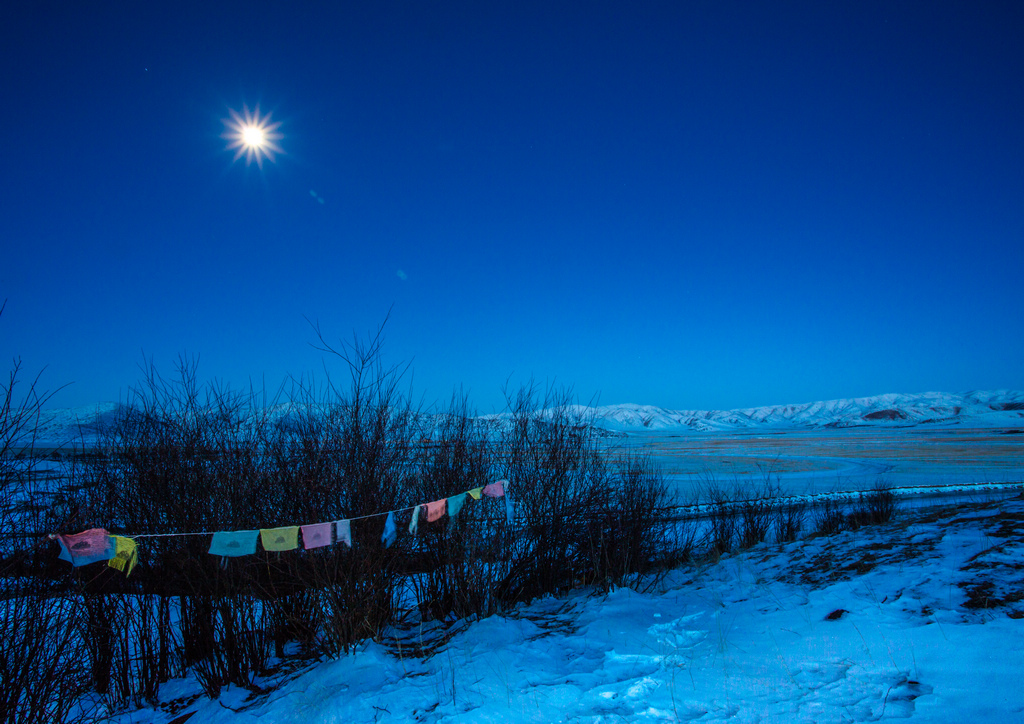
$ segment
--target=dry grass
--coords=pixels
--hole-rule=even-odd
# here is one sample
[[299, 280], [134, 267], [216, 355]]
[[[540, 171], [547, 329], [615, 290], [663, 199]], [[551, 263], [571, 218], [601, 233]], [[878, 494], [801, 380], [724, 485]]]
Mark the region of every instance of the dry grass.
[[[976, 532], [992, 544], [971, 556], [958, 568], [950, 571], [951, 583], [963, 592], [964, 598], [958, 607], [968, 616], [983, 612], [988, 616], [997, 610], [1012, 618], [1024, 618], [1024, 561], [1024, 500], [1020, 497], [1010, 500], [979, 502], [933, 509], [914, 515], [906, 515], [899, 521], [873, 528], [871, 533], [848, 531], [822, 540], [823, 544], [807, 554], [799, 544], [794, 545], [787, 567], [779, 574], [782, 580], [818, 588], [866, 574], [884, 565], [914, 565], [941, 555], [938, 547], [944, 537], [954, 532]], [[922, 615], [928, 616], [931, 610], [923, 610]]]

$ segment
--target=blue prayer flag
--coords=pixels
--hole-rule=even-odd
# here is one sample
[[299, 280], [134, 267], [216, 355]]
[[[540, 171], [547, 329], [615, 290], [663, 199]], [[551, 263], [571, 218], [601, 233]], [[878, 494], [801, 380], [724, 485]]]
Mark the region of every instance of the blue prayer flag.
[[397, 531], [394, 519], [393, 512], [389, 512], [385, 524], [382, 539], [386, 547], [390, 547], [397, 538]]
[[254, 554], [256, 550], [256, 544], [259, 534], [259, 530], [245, 530], [241, 531], [214, 532], [209, 551], [210, 554], [231, 557], [235, 557]]

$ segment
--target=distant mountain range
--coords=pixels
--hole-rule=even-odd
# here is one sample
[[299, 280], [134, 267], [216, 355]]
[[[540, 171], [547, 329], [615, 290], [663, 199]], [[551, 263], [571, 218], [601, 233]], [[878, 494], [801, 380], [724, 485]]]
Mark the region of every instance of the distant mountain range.
[[[576, 408], [579, 413], [593, 418], [595, 426], [614, 432], [664, 431], [696, 432], [735, 431], [749, 429], [776, 429], [781, 430], [868, 427], [906, 427], [927, 425], [1024, 428], [1024, 391], [999, 390], [952, 393], [887, 394], [868, 397], [720, 411], [695, 411], [669, 410], [655, 406], [628, 404]], [[118, 403], [101, 403], [77, 408], [45, 410], [40, 417], [37, 438], [41, 443], [58, 443], [81, 438], [90, 439], [118, 413]], [[276, 415], [287, 418], [290, 405], [281, 405]], [[500, 419], [503, 415], [489, 415], [490, 420]]]
[[954, 393], [887, 394], [868, 397], [720, 411], [682, 411], [642, 405], [624, 404], [591, 408], [598, 426], [611, 430], [629, 431], [652, 430], [729, 431], [758, 428], [795, 429], [847, 428], [868, 426], [881, 427], [903, 427], [923, 425], [953, 425], [983, 427], [1024, 427], [1024, 392], [1001, 390]]

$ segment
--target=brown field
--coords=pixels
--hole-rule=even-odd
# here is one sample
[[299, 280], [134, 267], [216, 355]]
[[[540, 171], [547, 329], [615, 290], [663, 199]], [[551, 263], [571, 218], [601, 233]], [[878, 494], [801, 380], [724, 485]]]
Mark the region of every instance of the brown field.
[[857, 428], [842, 430], [778, 432], [671, 433], [647, 432], [629, 434], [623, 444], [648, 448], [667, 476], [683, 488], [713, 479], [721, 483], [759, 481], [771, 477], [793, 493], [822, 492], [839, 489], [864, 490], [882, 481], [894, 486], [961, 485], [1024, 481], [1024, 435], [1017, 430], [987, 429]]

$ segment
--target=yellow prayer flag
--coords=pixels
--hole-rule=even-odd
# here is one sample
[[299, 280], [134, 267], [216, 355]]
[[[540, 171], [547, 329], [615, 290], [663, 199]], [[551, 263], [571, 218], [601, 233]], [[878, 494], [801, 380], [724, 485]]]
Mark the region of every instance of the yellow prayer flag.
[[483, 487], [479, 487], [468, 491], [468, 494], [475, 500], [480, 500], [482, 495]]
[[289, 526], [269, 529], [260, 529], [260, 538], [263, 548], [267, 551], [284, 551], [293, 550], [298, 547], [298, 540], [299, 526]]
[[137, 550], [137, 545], [133, 539], [116, 535], [111, 535], [115, 543], [115, 552], [113, 557], [109, 559], [108, 566], [125, 573], [126, 577], [130, 575], [136, 564], [138, 559]]

